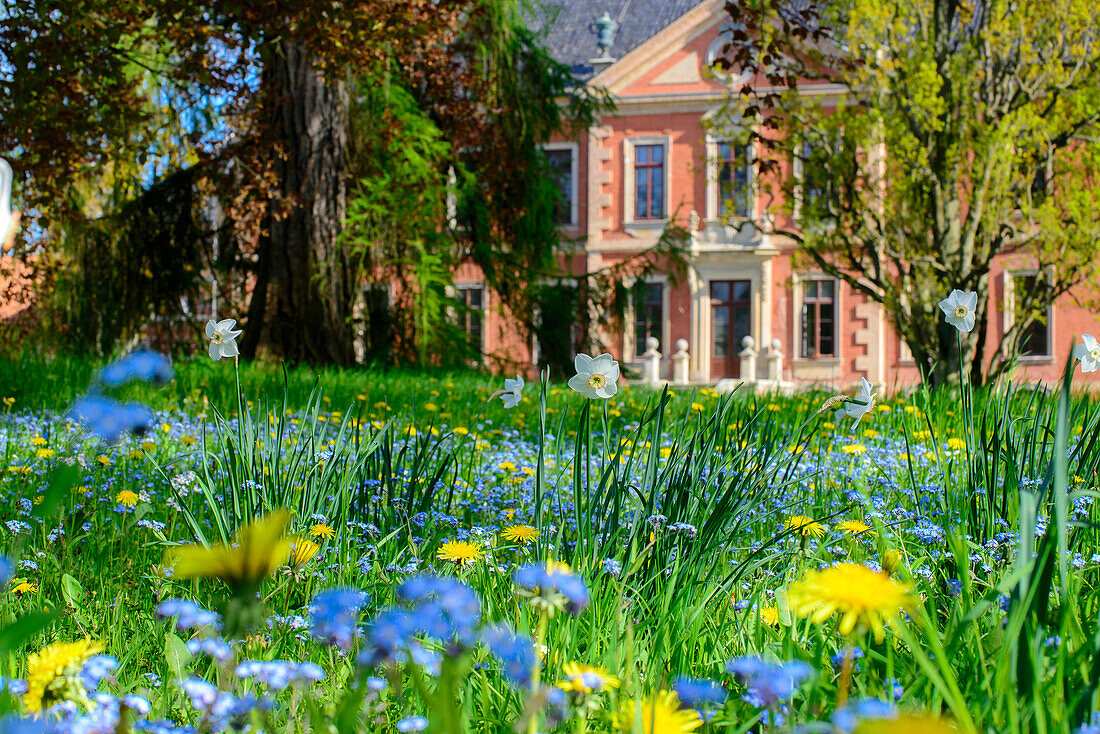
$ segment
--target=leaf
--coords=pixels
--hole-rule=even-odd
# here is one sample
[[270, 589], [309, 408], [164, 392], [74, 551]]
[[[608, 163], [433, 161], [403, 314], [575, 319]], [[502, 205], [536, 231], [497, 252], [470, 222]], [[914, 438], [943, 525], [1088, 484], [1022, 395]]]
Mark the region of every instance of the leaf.
[[59, 464], [51, 475], [46, 489], [42, 496], [42, 501], [34, 506], [32, 513], [35, 517], [44, 518], [51, 516], [63, 498], [69, 494], [79, 483], [82, 471], [78, 465], [71, 466], [63, 464]]
[[0, 656], [16, 649], [25, 643], [56, 620], [57, 614], [53, 612], [36, 612], [24, 616], [5, 626], [0, 629]]
[[82, 606], [85, 596], [83, 588], [79, 581], [69, 574], [64, 574], [61, 579], [61, 587], [62, 595], [67, 605], [74, 610], [79, 610]]
[[165, 637], [164, 658], [174, 678], [179, 679], [186, 678], [185, 669], [193, 656], [187, 649], [185, 642], [175, 632], [167, 631]]

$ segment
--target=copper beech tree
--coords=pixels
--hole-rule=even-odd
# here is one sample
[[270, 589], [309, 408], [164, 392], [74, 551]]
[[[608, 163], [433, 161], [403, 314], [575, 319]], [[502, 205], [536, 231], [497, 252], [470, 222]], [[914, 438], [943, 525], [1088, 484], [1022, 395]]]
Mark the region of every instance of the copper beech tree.
[[[602, 101], [572, 87], [569, 73], [539, 49], [536, 35], [525, 28], [515, 0], [267, 0], [74, 0], [61, 3], [13, 0], [0, 25], [0, 153], [16, 158], [23, 207], [36, 221], [36, 262], [43, 263], [51, 241], [88, 216], [72, 193], [89, 176], [125, 161], [135, 181], [154, 177], [169, 148], [167, 168], [193, 167], [203, 173], [188, 185], [204, 186], [202, 201], [217, 200], [216, 231], [204, 233], [218, 248], [206, 247], [207, 269], [225, 273], [222, 296], [243, 310], [242, 351], [249, 356], [262, 346], [277, 356], [293, 360], [347, 364], [353, 361], [353, 315], [363, 279], [375, 275], [370, 245], [344, 236], [349, 192], [360, 173], [348, 154], [365, 146], [349, 139], [352, 93], [397, 85], [410, 92], [423, 115], [439, 128], [453, 159], [436, 161], [446, 169], [457, 163], [483, 173], [466, 198], [479, 201], [477, 227], [467, 226], [466, 254], [485, 267], [488, 282], [519, 299], [524, 292], [522, 273], [549, 265], [554, 227], [538, 227], [553, 207], [553, 187], [536, 185], [546, 175], [531, 155], [555, 130], [588, 122]], [[146, 278], [148, 289], [167, 288], [165, 277]], [[516, 186], [552, 193], [534, 199]], [[211, 220], [181, 209], [180, 217]]]
[[[717, 125], [753, 144], [766, 195], [784, 202], [781, 215], [756, 224], [796, 242], [806, 264], [840, 279], [886, 309], [890, 323], [907, 345], [926, 379], [939, 383], [957, 372], [960, 359], [956, 330], [945, 325], [936, 303], [954, 289], [978, 292], [978, 327], [963, 339], [961, 361], [976, 383], [1001, 375], [1020, 353], [1022, 336], [1056, 299], [1068, 293], [1090, 297], [1100, 239], [1100, 147], [1095, 126], [1100, 116], [1100, 18], [1089, 0], [1028, 4], [998, 0], [849, 0], [832, 4], [783, 0], [729, 0], [728, 44], [718, 67], [736, 86]], [[1016, 294], [1016, 318], [1001, 343], [992, 343], [986, 325], [994, 258], [1010, 256], [1013, 267], [1035, 271], [1034, 287]]]

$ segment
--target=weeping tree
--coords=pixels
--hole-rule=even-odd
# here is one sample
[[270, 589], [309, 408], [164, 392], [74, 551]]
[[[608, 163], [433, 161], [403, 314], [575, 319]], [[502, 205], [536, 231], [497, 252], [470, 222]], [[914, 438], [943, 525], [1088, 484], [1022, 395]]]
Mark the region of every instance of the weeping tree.
[[[551, 135], [589, 126], [607, 98], [584, 87], [576, 88], [567, 68], [550, 59], [524, 21], [517, 0], [361, 0], [354, 2], [279, 0], [262, 4], [235, 0], [136, 0], [122, 4], [93, 0], [45, 10], [34, 0], [15, 0], [1, 32], [0, 69], [7, 70], [0, 149], [20, 151], [27, 208], [43, 222], [63, 227], [80, 219], [55, 204], [60, 194], [110, 157], [141, 158], [150, 148], [149, 85], [182, 123], [177, 141], [222, 199], [207, 267], [219, 272], [226, 306], [245, 312], [242, 352], [253, 356], [261, 347], [283, 359], [350, 364], [363, 279], [384, 279], [408, 263], [414, 273], [438, 272], [415, 264], [472, 261], [484, 269], [486, 281], [526, 324], [531, 321], [528, 283], [552, 265], [557, 236], [552, 217], [556, 190], [538, 149]], [[359, 125], [352, 115], [374, 113], [351, 93], [374, 99], [376, 88], [403, 89], [421, 118], [435, 128], [446, 152], [422, 158], [416, 183], [390, 180], [389, 190], [406, 188], [411, 201], [440, 203], [436, 184], [442, 175], [457, 182], [446, 198], [456, 206], [418, 211], [415, 228], [390, 211], [398, 226], [380, 226], [382, 197], [356, 206], [355, 236], [344, 236], [350, 201], [382, 192], [367, 179], [386, 172], [382, 157], [359, 154], [400, 146], [401, 121], [384, 115], [391, 127]], [[352, 140], [351, 133], [375, 135], [374, 142]], [[360, 216], [373, 207], [374, 224]]]
[[[736, 86], [718, 125], [752, 143], [777, 215], [757, 224], [796, 243], [804, 262], [838, 278], [883, 307], [926, 378], [940, 383], [963, 364], [977, 384], [1005, 372], [1020, 353], [1023, 336], [1059, 297], [1093, 282], [1100, 235], [1100, 145], [1096, 138], [1100, 107], [1100, 19], [1089, 0], [1022, 4], [1000, 0], [851, 0], [839, 3], [791, 3], [784, 0], [729, 0], [728, 44], [716, 70]], [[994, 259], [1007, 257], [1017, 267], [1036, 271], [1034, 287], [1016, 294], [1016, 319], [1002, 341], [991, 344], [986, 321]], [[956, 331], [945, 324], [936, 303], [954, 289], [978, 292], [977, 328], [959, 342]]]

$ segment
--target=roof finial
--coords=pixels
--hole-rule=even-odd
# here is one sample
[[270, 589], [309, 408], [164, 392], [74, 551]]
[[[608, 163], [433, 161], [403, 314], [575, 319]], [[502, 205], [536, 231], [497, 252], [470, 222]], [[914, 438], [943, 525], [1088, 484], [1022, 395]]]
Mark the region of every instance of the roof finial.
[[618, 23], [610, 17], [609, 12], [606, 12], [594, 23], [597, 34], [597, 43], [601, 58], [610, 58], [609, 51], [613, 45], [615, 32], [618, 27]]

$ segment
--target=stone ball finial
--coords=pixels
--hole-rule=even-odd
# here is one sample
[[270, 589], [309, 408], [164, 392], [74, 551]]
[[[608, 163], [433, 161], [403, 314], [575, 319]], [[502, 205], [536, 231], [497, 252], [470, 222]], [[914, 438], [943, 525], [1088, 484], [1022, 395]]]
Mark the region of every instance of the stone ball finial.
[[677, 340], [676, 345], [678, 351], [682, 353], [686, 352], [689, 345], [686, 339], [681, 338]]
[[774, 338], [771, 343], [772, 350], [779, 351], [781, 347], [781, 343], [778, 338]]
[[647, 351], [656, 351], [659, 347], [659, 340], [655, 337], [651, 336], [646, 338], [645, 345]]
[[742, 347], [746, 349], [752, 349], [755, 345], [755, 340], [751, 335], [747, 335], [742, 338], [741, 343]]

